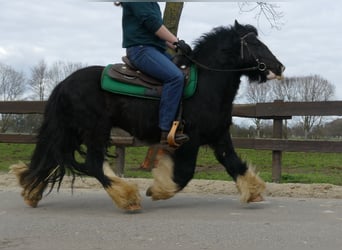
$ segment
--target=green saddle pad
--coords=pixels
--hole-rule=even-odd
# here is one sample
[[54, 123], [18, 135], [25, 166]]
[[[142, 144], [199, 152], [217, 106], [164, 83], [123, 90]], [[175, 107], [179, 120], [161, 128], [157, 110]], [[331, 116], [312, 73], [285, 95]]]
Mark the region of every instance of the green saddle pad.
[[[156, 100], [160, 99], [160, 88], [157, 87], [153, 88], [149, 88], [144, 86], [125, 83], [115, 80], [108, 75], [108, 71], [113, 64], [108, 64], [103, 71], [101, 81], [101, 86], [103, 90], [118, 94], [126, 95], [131, 96], [150, 99], [154, 99]], [[190, 70], [189, 79], [187, 84], [184, 89], [183, 98], [187, 98], [191, 97], [194, 93], [196, 89], [197, 83], [197, 71], [196, 66], [192, 65]]]

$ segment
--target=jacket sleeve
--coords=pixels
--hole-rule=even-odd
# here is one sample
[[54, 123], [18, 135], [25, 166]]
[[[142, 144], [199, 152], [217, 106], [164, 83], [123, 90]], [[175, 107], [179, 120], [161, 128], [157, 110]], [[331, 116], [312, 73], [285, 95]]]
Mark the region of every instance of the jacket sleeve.
[[127, 2], [124, 4], [128, 5], [134, 15], [140, 20], [141, 24], [142, 25], [148, 30], [153, 33], [154, 33], [162, 26], [163, 22], [161, 15], [161, 14], [158, 3], [150, 2], [139, 2], [131, 3]]

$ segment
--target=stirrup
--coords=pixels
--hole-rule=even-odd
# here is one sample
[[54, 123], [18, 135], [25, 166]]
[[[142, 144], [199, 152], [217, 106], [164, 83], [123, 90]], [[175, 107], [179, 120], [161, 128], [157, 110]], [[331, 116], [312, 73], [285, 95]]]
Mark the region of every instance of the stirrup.
[[189, 138], [187, 135], [183, 134], [183, 138], [179, 133], [177, 136], [177, 131], [180, 124], [180, 122], [178, 121], [174, 121], [171, 128], [169, 133], [167, 137], [167, 141], [169, 145], [169, 146], [177, 148], [183, 144], [185, 142], [189, 140]]

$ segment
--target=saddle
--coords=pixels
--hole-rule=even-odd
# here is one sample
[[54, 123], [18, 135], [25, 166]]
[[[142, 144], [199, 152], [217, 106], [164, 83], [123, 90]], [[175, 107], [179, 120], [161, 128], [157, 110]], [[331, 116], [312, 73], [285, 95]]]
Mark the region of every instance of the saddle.
[[[125, 55], [122, 58], [123, 63], [117, 63], [110, 66], [107, 71], [107, 75], [117, 81], [124, 83], [146, 87], [146, 88], [156, 90], [160, 96], [162, 89], [162, 82], [136, 69]], [[178, 115], [176, 119], [173, 123], [170, 131], [167, 137], [167, 141], [169, 146], [177, 148], [182, 144], [176, 141], [176, 133], [183, 133], [182, 114], [182, 106], [180, 106]], [[173, 59], [173, 61], [182, 71], [185, 76], [184, 87], [190, 82], [190, 76], [191, 70], [189, 61], [182, 55], [176, 55]]]
[[[140, 71], [136, 68], [133, 65], [129, 60], [127, 56], [123, 56], [122, 59], [123, 63], [118, 63], [114, 64], [109, 68], [107, 72], [110, 77], [118, 81], [130, 84], [143, 86], [152, 89], [158, 88], [162, 88], [163, 83], [159, 80], [148, 75]], [[188, 82], [190, 71], [190, 65], [183, 64], [184, 61], [181, 55], [179, 55], [174, 57], [173, 61], [182, 71], [185, 76], [185, 86]], [[161, 94], [161, 89], [160, 92]]]

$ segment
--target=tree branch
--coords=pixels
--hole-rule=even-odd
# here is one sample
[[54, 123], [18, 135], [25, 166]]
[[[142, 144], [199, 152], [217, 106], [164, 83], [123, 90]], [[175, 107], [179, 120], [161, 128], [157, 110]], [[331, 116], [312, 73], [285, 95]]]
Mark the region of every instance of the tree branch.
[[265, 18], [272, 28], [279, 30], [280, 30], [283, 24], [281, 21], [284, 16], [283, 12], [282, 12], [278, 9], [280, 8], [277, 4], [273, 3], [259, 2], [254, 3], [248, 2], [240, 2], [238, 3], [240, 10], [240, 12], [256, 12], [255, 17], [257, 21], [258, 25], [258, 27], [260, 27], [260, 23], [263, 18]]

